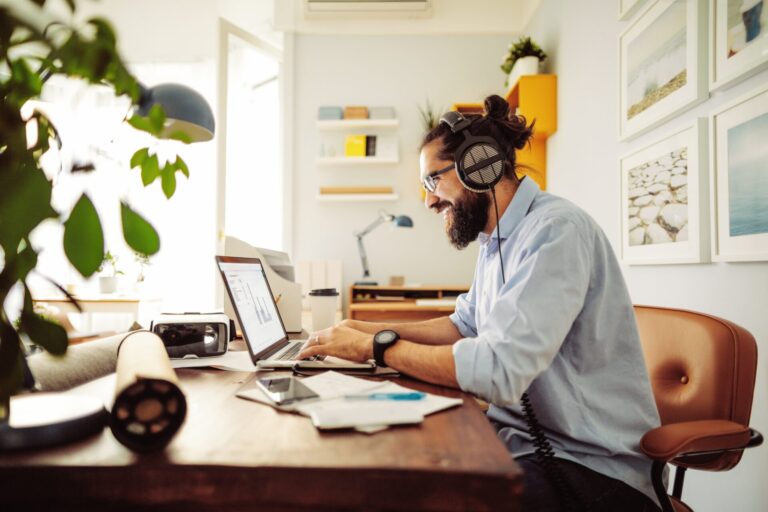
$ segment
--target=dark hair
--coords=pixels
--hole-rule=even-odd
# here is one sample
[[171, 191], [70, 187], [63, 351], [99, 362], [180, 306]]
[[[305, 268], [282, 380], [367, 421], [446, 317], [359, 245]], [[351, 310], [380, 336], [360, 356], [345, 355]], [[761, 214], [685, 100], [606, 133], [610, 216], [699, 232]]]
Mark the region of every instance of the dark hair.
[[[473, 121], [469, 129], [472, 134], [478, 136], [489, 136], [496, 140], [506, 156], [506, 164], [505, 175], [514, 181], [518, 181], [515, 170], [518, 166], [516, 162], [516, 150], [521, 150], [528, 144], [533, 132], [535, 121], [528, 125], [524, 116], [511, 114], [508, 102], [498, 95], [490, 95], [484, 101], [484, 115], [466, 115], [465, 117]], [[420, 149], [435, 140], [441, 139], [442, 143], [438, 156], [444, 160], [454, 160], [456, 152], [464, 140], [464, 135], [460, 133], [454, 134], [446, 123], [441, 123], [424, 135]]]

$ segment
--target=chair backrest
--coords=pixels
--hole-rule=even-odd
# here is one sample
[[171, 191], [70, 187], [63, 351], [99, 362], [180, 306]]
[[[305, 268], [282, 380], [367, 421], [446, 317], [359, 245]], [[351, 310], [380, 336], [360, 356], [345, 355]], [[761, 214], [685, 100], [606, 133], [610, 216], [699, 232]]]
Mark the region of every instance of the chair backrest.
[[[743, 328], [727, 320], [698, 312], [647, 306], [635, 306], [635, 314], [650, 379], [662, 424], [700, 420], [723, 419], [749, 426], [757, 364], [757, 347], [753, 336]], [[724, 470], [734, 467], [742, 455], [742, 451], [724, 454], [694, 466], [701, 469]]]

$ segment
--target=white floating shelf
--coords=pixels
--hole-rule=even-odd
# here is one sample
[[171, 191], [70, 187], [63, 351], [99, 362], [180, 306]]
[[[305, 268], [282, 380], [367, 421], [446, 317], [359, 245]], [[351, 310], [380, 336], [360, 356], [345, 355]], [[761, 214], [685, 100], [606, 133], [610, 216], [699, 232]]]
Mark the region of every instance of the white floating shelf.
[[399, 196], [393, 193], [393, 194], [317, 194], [317, 200], [323, 202], [352, 202], [375, 201], [393, 201], [397, 200]]
[[316, 123], [317, 128], [321, 130], [341, 130], [363, 128], [397, 128], [399, 125], [399, 119], [349, 119], [347, 120], [317, 120]]
[[316, 164], [326, 166], [347, 165], [393, 165], [399, 163], [399, 158], [395, 157], [345, 157], [320, 157], [316, 159]]

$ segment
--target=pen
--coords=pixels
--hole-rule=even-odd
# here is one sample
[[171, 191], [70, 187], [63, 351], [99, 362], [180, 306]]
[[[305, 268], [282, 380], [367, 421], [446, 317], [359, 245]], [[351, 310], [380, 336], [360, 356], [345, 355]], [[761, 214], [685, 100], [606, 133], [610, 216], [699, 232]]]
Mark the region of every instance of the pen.
[[410, 401], [415, 400], [420, 400], [425, 398], [426, 394], [422, 392], [411, 392], [399, 393], [378, 393], [354, 395], [345, 395], [344, 399], [357, 400], [406, 400]]

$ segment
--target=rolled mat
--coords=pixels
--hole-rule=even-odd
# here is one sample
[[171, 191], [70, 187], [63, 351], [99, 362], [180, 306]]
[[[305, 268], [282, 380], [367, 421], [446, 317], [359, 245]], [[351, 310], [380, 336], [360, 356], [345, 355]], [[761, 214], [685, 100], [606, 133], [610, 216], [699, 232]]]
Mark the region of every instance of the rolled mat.
[[117, 359], [115, 399], [110, 418], [110, 427], [116, 439], [132, 450], [139, 452], [147, 452], [161, 449], [167, 445], [182, 425], [186, 416], [186, 399], [179, 386], [179, 382], [161, 339], [155, 334], [148, 331], [136, 331], [124, 337], [117, 350]]

